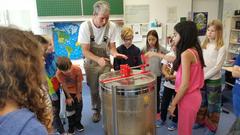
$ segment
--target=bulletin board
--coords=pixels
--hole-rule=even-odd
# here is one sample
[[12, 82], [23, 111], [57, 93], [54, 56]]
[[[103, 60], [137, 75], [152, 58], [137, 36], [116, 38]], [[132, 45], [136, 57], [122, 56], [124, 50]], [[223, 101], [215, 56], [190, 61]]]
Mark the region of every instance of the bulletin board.
[[[96, 1], [99, 1], [97, 0], [36, 0], [38, 15], [39, 16], [77, 16], [88, 15], [92, 15], [93, 11], [93, 6]], [[109, 2], [111, 8], [110, 13], [112, 15], [123, 15], [123, 0], [105, 0]]]
[[[123, 15], [123, 0], [106, 0], [104, 1], [108, 1], [110, 5], [111, 10], [110, 11], [111, 15]], [[92, 15], [93, 11], [93, 6], [96, 1], [99, 1], [97, 0], [82, 0], [83, 2], [83, 15]]]
[[81, 4], [81, 0], [36, 0], [38, 15], [39, 16], [73, 16], [82, 15]]

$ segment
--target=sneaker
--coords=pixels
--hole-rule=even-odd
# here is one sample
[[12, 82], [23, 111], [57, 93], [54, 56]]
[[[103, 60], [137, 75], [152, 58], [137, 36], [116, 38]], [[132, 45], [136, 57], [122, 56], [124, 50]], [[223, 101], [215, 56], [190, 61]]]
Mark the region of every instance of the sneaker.
[[156, 123], [155, 123], [157, 128], [159, 128], [165, 125], [166, 123], [166, 122], [161, 120], [157, 120]]
[[96, 123], [100, 121], [101, 115], [99, 111], [96, 111], [93, 113], [92, 120], [95, 124]]
[[171, 122], [168, 127], [169, 132], [170, 131], [173, 131], [177, 129], [177, 124], [175, 122]]
[[197, 129], [202, 128], [205, 126], [202, 124], [196, 123], [193, 125], [193, 129]]
[[73, 135], [74, 133], [74, 128], [69, 128], [68, 131], [68, 135]]
[[212, 130], [207, 129], [204, 134], [205, 135], [215, 135], [215, 132], [211, 131]]
[[76, 128], [78, 132], [80, 132], [84, 131], [84, 126], [80, 123], [81, 124], [77, 127]]

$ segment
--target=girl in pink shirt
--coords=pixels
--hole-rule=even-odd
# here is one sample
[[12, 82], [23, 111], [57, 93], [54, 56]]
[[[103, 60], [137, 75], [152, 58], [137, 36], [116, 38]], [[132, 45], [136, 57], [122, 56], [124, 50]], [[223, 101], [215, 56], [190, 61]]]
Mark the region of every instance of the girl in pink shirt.
[[204, 83], [204, 75], [203, 71], [204, 63], [202, 52], [198, 38], [198, 33], [197, 28], [194, 22], [190, 21], [184, 21], [186, 22], [181, 22], [175, 25], [174, 30], [173, 41], [177, 48], [176, 53], [176, 60], [174, 61], [173, 70], [177, 71], [175, 84], [175, 89], [177, 93], [170, 106], [169, 111], [172, 116], [177, 104], [178, 104], [178, 135], [192, 135], [192, 127], [195, 121], [198, 110], [199, 110], [202, 99], [200, 91], [200, 88], [202, 88]]

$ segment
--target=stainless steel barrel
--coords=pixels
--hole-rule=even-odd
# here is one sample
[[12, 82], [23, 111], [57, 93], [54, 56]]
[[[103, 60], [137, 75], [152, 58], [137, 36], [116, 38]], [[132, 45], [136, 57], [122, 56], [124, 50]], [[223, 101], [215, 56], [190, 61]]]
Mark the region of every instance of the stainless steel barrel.
[[[144, 73], [146, 74], [136, 75], [129, 77], [108, 82], [109, 83], [103, 83], [100, 81], [100, 87], [102, 102], [102, 107], [104, 130], [106, 135], [155, 135], [156, 133], [155, 125], [156, 103], [156, 77], [151, 73]], [[99, 80], [102, 80], [103, 80], [120, 76], [120, 72], [110, 72], [100, 76]], [[134, 70], [133, 73], [141, 72], [140, 71]]]

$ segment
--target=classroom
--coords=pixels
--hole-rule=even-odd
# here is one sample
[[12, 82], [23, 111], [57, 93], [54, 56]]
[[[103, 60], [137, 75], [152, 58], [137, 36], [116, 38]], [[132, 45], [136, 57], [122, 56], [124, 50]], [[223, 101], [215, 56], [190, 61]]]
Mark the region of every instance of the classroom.
[[240, 135], [240, 0], [234, 0], [23, 0], [0, 0], [0, 107], [0, 135]]

